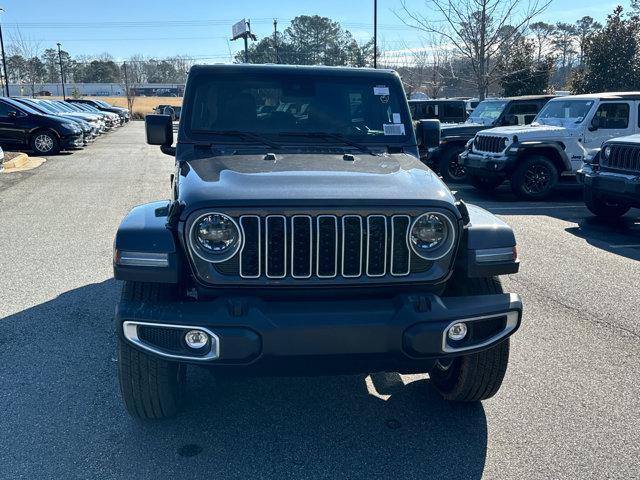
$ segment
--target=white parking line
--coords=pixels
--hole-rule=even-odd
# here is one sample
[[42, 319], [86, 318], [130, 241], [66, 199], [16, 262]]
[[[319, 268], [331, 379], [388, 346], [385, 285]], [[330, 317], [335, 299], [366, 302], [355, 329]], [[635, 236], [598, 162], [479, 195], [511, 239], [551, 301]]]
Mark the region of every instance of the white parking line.
[[551, 206], [553, 205], [545, 206], [531, 206], [511, 207], [489, 206], [483, 206], [483, 208], [489, 208], [493, 210], [517, 211], [522, 210], [538, 210], [561, 209], [567, 209], [586, 208], [584, 204], [580, 205], [561, 205]]

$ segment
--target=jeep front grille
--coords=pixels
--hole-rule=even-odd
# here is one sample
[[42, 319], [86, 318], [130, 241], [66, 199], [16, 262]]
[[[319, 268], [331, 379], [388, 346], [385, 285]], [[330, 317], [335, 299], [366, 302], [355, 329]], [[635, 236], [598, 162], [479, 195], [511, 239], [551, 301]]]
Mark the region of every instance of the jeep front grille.
[[608, 158], [601, 154], [601, 163], [603, 167], [608, 168], [636, 173], [640, 171], [640, 147], [631, 145], [626, 145], [612, 144], [608, 146], [612, 149]]
[[[244, 241], [237, 262], [237, 272], [240, 277], [248, 279], [266, 278], [271, 279], [291, 278], [296, 279], [329, 279], [337, 277], [345, 278], [396, 276], [408, 276], [412, 271], [412, 261], [417, 271], [423, 271], [429, 263], [412, 254], [407, 243], [407, 236], [411, 223], [410, 215], [393, 215], [389, 216], [378, 214], [366, 215], [346, 214], [341, 216], [321, 214], [315, 216], [307, 215], [269, 215], [262, 217], [255, 215], [243, 215], [238, 218]], [[219, 272], [232, 273], [236, 267], [223, 264], [216, 266]], [[233, 259], [228, 262], [233, 265]]]
[[474, 144], [475, 150], [479, 151], [495, 153], [499, 153], [505, 150], [505, 143], [506, 137], [493, 136], [483, 135], [478, 135], [475, 137]]

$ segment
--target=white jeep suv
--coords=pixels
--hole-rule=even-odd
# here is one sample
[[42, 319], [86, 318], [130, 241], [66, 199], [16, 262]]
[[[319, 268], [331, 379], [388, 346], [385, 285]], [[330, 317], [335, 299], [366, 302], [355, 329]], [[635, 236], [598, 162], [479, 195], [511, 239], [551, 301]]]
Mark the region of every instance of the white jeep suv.
[[542, 199], [550, 194], [562, 176], [574, 176], [584, 160], [596, 151], [607, 140], [640, 132], [640, 92], [618, 92], [566, 96], [553, 99], [548, 102], [530, 125], [499, 127], [481, 131], [467, 145], [465, 150], [460, 156], [460, 162], [468, 172], [470, 183], [480, 190], [494, 190], [508, 178], [515, 194], [524, 199]]

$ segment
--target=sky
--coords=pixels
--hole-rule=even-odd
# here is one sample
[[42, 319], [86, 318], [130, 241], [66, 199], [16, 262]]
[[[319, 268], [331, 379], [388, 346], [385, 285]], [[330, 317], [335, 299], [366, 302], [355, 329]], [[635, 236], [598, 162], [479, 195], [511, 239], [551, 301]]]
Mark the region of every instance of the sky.
[[[232, 24], [243, 18], [251, 19], [252, 31], [260, 38], [273, 33], [273, 18], [278, 19], [278, 29], [283, 30], [296, 15], [317, 15], [326, 16], [338, 21], [360, 41], [371, 39], [373, 32], [373, 0], [234, 0], [58, 0], [54, 2], [42, 0], [0, 0], [0, 6], [5, 10], [0, 16], [6, 47], [19, 32], [22, 37], [38, 43], [43, 48], [55, 47], [58, 41], [72, 56], [108, 53], [118, 60], [125, 60], [135, 53], [150, 57], [183, 55], [195, 58], [203, 63], [228, 62], [236, 52], [242, 48], [242, 40], [230, 42]], [[425, 43], [419, 32], [405, 25], [396, 15], [401, 12], [401, 0], [378, 0], [378, 26], [379, 42], [385, 51], [392, 52], [419, 47]], [[629, 1], [589, 0], [552, 0], [551, 6], [536, 19], [552, 23], [563, 21], [572, 23], [582, 16], [589, 15], [602, 22], [617, 4], [628, 6]], [[424, 0], [406, 0], [408, 7], [427, 15], [431, 14]]]

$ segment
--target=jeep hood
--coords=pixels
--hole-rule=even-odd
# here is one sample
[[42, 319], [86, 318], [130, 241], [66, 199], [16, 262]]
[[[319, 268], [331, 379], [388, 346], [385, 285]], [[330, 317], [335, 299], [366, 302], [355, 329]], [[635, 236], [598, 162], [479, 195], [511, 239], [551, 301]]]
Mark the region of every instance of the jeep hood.
[[534, 140], [553, 139], [561, 137], [564, 138], [578, 135], [578, 129], [574, 129], [558, 126], [535, 124], [530, 125], [498, 127], [482, 131], [479, 135], [496, 136], [502, 136], [506, 137], [517, 136], [520, 141], [525, 140]]
[[450, 207], [455, 200], [449, 190], [433, 172], [413, 156], [408, 154], [356, 154], [353, 160], [344, 159], [343, 154], [311, 153], [277, 153], [275, 160], [266, 159], [265, 153], [220, 155], [189, 159], [180, 164], [180, 190], [177, 197], [189, 209], [225, 203], [250, 203], [263, 205], [267, 202], [294, 205], [320, 203], [324, 205], [334, 204], [349, 205], [359, 204], [438, 203]]
[[472, 135], [478, 132], [487, 128], [485, 125], [476, 123], [460, 123], [456, 124], [441, 124], [441, 138], [450, 137], [460, 135]]

